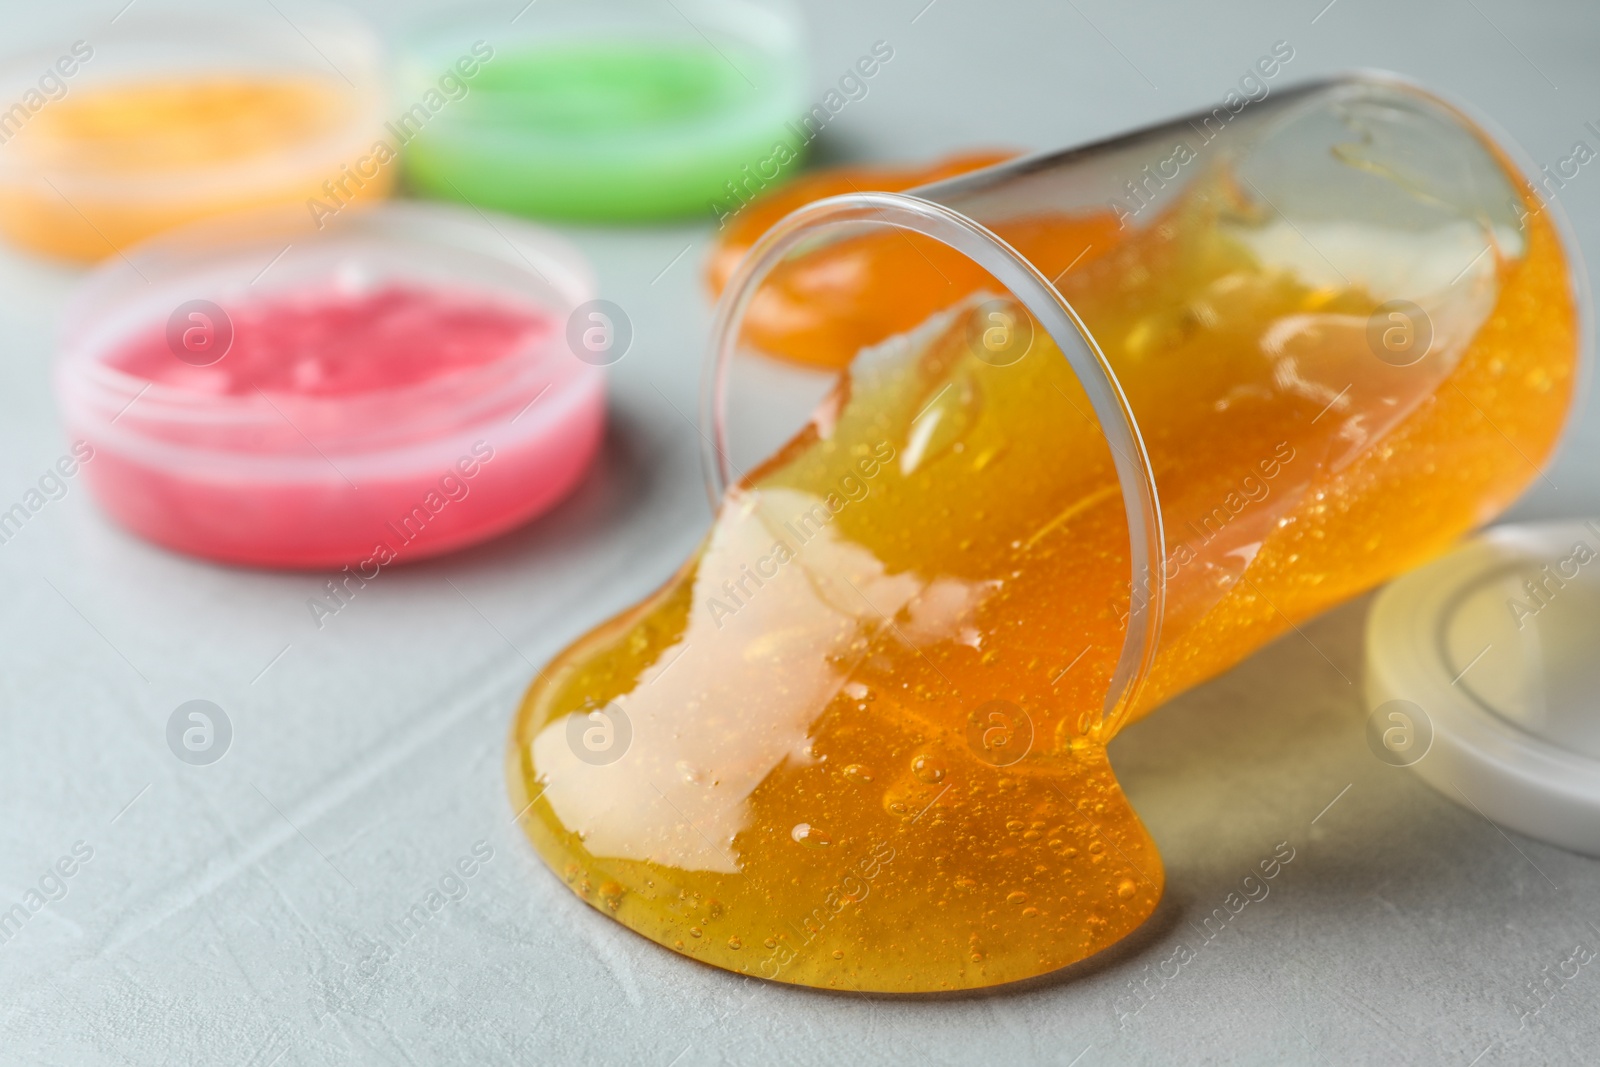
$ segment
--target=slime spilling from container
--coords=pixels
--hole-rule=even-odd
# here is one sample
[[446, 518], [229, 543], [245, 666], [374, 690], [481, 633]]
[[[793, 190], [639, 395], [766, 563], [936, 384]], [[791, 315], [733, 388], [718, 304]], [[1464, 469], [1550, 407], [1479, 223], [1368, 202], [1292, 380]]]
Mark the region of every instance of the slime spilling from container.
[[[1438, 288], [1418, 297], [1432, 317], [1436, 340], [1424, 359], [1400, 368], [1375, 357], [1366, 336], [1378, 298], [1323, 271], [1268, 268], [1265, 252], [1297, 237], [1221, 172], [1194, 186], [1149, 224], [1121, 229], [1109, 215], [1018, 219], [1010, 237], [1094, 244], [1056, 283], [1103, 348], [1140, 419], [1162, 495], [1168, 598], [1159, 657], [1129, 707], [1101, 715], [1132, 600], [1126, 519], [1111, 455], [1066, 360], [1040, 327], [1023, 357], [999, 366], [975, 342], [1001, 289], [989, 279], [952, 280], [971, 296], [939, 311], [896, 266], [939, 247], [913, 234], [883, 233], [822, 249], [881, 296], [907, 295], [922, 323], [888, 309], [850, 336], [797, 329], [785, 354], [829, 365], [866, 342], [808, 428], [730, 491], [701, 550], [657, 593], [581, 638], [538, 674], [515, 721], [508, 765], [513, 804], [539, 854], [582, 900], [641, 934], [702, 962], [779, 981], [849, 990], [915, 992], [987, 986], [1041, 974], [1085, 958], [1126, 936], [1155, 909], [1164, 884], [1160, 856], [1115, 779], [1104, 747], [1123, 724], [1238, 661], [1292, 625], [1434, 555], [1517, 496], [1552, 448], [1572, 398], [1577, 326], [1562, 250], [1546, 216], [1534, 209], [1520, 235], [1462, 231], [1468, 253], [1487, 240], [1495, 250], [1458, 275], [1455, 259], [1429, 266]], [[789, 277], [825, 273], [802, 256]]]

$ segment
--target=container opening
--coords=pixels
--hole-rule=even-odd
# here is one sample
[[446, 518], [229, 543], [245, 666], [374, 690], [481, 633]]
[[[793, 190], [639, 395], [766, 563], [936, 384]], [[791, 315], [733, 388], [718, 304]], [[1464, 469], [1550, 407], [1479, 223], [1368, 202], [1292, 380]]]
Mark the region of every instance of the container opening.
[[[995, 234], [927, 201], [889, 194], [862, 194], [805, 208], [756, 247], [730, 288], [741, 295], [719, 317], [706, 403], [708, 490], [725, 513], [724, 492], [806, 487], [838, 521], [833, 528], [890, 575], [905, 575], [920, 587], [884, 619], [944, 648], [923, 658], [942, 663], [930, 685], [973, 707], [1004, 698], [1053, 732], [1052, 745], [1096, 733], [1132, 693], [1155, 637], [1148, 627], [1163, 593], [1150, 548], [1161, 544], [1154, 490], [1143, 446], [1114, 377], [1048, 279]], [[1080, 250], [1107, 225], [1102, 215], [1026, 220], [1018, 231], [1036, 242]], [[1055, 280], [1081, 264], [1067, 261]]]

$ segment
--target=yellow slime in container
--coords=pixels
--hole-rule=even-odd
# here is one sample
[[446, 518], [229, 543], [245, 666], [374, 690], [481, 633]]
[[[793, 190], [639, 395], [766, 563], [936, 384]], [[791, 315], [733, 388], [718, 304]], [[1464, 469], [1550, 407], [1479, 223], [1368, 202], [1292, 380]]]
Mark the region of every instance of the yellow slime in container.
[[[1576, 361], [1576, 314], [1559, 241], [1529, 192], [1521, 257], [1490, 255], [1457, 290], [1479, 294], [1436, 317], [1449, 342], [1414, 367], [1393, 367], [1367, 352], [1367, 323], [1380, 302], [1361, 288], [1315, 285], [1264, 264], [1252, 242], [1271, 216], [1219, 173], [1057, 283], [1113, 364], [1145, 431], [1169, 535], [1168, 600], [1158, 659], [1131, 706], [1115, 720], [1101, 717], [1130, 602], [1127, 525], [1110, 455], [1066, 360], [1041, 329], [1024, 359], [1002, 368], [978, 359], [972, 341], [980, 293], [855, 359], [810, 427], [730, 491], [704, 547], [662, 590], [568, 647], [533, 683], [515, 723], [509, 765], [513, 804], [539, 853], [584, 901], [649, 938], [708, 964], [780, 981], [852, 990], [911, 992], [980, 987], [1038, 975], [1085, 958], [1128, 934], [1155, 909], [1164, 881], [1159, 854], [1113, 777], [1104, 746], [1125, 722], [1233, 664], [1291, 626], [1430, 557], [1514, 498], [1549, 453], [1570, 405]], [[1311, 371], [1342, 359], [1358, 371], [1340, 394], [1313, 387]], [[1092, 216], [1075, 220], [1096, 233], [1114, 231]]]
[[[347, 133], [362, 104], [358, 95], [332, 78], [215, 75], [168, 81], [133, 82], [86, 87], [47, 105], [22, 125], [3, 150], [11, 155], [0, 183], [0, 228], [13, 243], [37, 252], [78, 261], [95, 261], [183, 222], [240, 209], [330, 199], [323, 183], [343, 180], [340, 163], [351, 164]], [[359, 184], [346, 181], [335, 202], [385, 196], [393, 182], [392, 167], [383, 167]]]

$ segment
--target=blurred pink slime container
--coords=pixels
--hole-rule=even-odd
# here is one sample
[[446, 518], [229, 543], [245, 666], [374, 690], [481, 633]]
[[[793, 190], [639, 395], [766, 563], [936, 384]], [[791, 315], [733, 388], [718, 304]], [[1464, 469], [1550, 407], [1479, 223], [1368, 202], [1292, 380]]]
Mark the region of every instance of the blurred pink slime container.
[[368, 578], [390, 562], [418, 560], [492, 537], [545, 511], [573, 489], [593, 460], [604, 430], [604, 352], [569, 342], [568, 320], [594, 294], [590, 273], [575, 249], [528, 223], [435, 205], [391, 203], [338, 217], [319, 231], [293, 215], [275, 212], [198, 225], [150, 242], [92, 274], [69, 316], [56, 369], [56, 386], [68, 431], [96, 449], [84, 475], [103, 508], [128, 529], [171, 549], [228, 563], [281, 568], [349, 567]]

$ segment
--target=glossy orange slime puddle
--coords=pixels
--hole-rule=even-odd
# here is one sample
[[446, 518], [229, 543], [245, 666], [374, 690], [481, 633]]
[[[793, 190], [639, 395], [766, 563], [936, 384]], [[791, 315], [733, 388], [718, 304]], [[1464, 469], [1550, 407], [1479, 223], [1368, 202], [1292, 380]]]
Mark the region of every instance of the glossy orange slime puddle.
[[[513, 801], [539, 854], [582, 900], [641, 934], [704, 963], [784, 982], [865, 991], [914, 992], [986, 986], [1037, 975], [1080, 960], [1126, 936], [1153, 911], [1163, 887], [1161, 859], [1110, 770], [1104, 746], [1123, 723], [1099, 721], [1130, 601], [1126, 522], [1108, 451], [1066, 362], [1041, 329], [1024, 359], [1003, 368], [978, 360], [968, 337], [978, 295], [858, 358], [813, 424], [729, 494], [705, 545], [662, 590], [573, 643], [532, 684], [514, 726], [509, 768]], [[1105, 350], [1139, 415], [1160, 486], [1168, 540], [1169, 600], [1158, 661], [1124, 721], [1237, 662], [1290, 626], [1434, 555], [1516, 497], [1551, 448], [1570, 404], [1577, 322], [1558, 241], [1542, 213], [1528, 219], [1522, 258], [1490, 257], [1434, 311], [1443, 350], [1406, 369], [1379, 362], [1366, 347], [1373, 296], [1264, 269], [1248, 237], [1270, 221], [1219, 178], [1121, 241], [1108, 218], [1042, 219], [1012, 227], [1067, 246], [1104, 242], [1058, 283]], [[932, 310], [925, 295], [906, 293], [922, 309], [907, 323], [895, 306], [857, 324], [869, 341], [915, 325]], [[892, 266], [908, 241], [871, 237], [841, 253], [866, 270], [874, 249]], [[853, 339], [802, 330], [817, 362], [834, 363]], [[889, 299], [900, 277], [886, 269], [861, 280]]]

